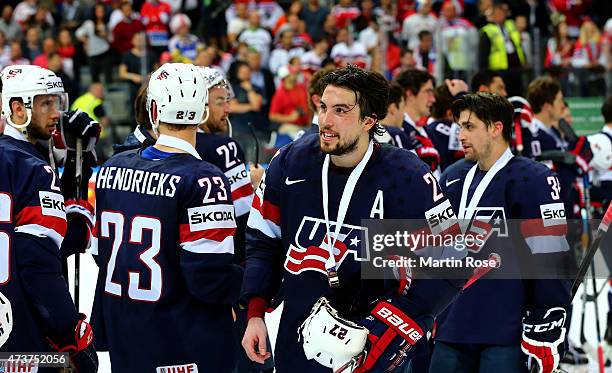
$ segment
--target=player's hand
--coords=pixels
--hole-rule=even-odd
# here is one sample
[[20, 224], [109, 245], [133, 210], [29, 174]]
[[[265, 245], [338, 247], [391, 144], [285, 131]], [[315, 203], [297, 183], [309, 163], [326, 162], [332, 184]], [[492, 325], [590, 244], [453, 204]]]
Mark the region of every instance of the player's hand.
[[69, 111], [64, 113], [64, 120], [65, 130], [71, 133], [73, 136], [84, 139], [94, 138], [98, 138], [100, 134], [101, 128], [98, 122], [93, 119], [86, 113], [79, 109], [75, 111]]
[[259, 317], [252, 317], [249, 321], [242, 341], [242, 345], [249, 359], [255, 362], [262, 364], [271, 356], [271, 353], [266, 350], [267, 328], [263, 319]]
[[564, 344], [566, 332], [565, 324], [566, 316], [566, 309], [559, 307], [555, 307], [550, 309], [540, 309], [529, 312], [522, 320], [523, 328], [521, 347], [522, 351], [528, 356], [528, 368], [532, 371], [532, 367], [536, 367], [538, 373], [551, 373], [558, 367], [564, 351]]
[[254, 163], [250, 162], [249, 163], [249, 170], [251, 182], [255, 190], [258, 187], [260, 182], [263, 177], [264, 172], [264, 168], [259, 164], [255, 165]]
[[445, 79], [445, 83], [451, 95], [454, 97], [463, 92], [467, 93], [469, 89], [467, 84], [465, 81], [458, 79]]
[[91, 327], [85, 320], [86, 316], [80, 313], [80, 318], [76, 325], [73, 335], [62, 341], [62, 344], [57, 344], [50, 339], [48, 339], [52, 348], [59, 352], [69, 352], [70, 366], [74, 372], [83, 373], [96, 373], [98, 370], [98, 359], [97, 354], [93, 345], [93, 332]]
[[391, 371], [402, 366], [407, 361], [414, 357], [415, 349], [415, 345], [420, 341], [427, 341], [422, 329], [414, 320], [388, 301], [380, 301], [371, 312], [371, 315], [364, 319], [360, 324], [366, 327], [370, 332], [368, 336], [367, 354], [365, 359], [362, 363], [354, 372], [357, 373]]

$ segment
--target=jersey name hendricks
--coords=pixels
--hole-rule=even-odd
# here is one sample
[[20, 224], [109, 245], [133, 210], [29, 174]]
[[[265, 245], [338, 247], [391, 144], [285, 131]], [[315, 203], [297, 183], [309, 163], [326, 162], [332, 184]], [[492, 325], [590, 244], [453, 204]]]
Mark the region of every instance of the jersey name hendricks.
[[112, 166], [110, 167], [102, 167], [97, 175], [96, 186], [99, 189], [111, 189], [139, 193], [154, 196], [174, 197], [178, 184], [181, 180], [181, 176], [157, 172], [153, 172]]

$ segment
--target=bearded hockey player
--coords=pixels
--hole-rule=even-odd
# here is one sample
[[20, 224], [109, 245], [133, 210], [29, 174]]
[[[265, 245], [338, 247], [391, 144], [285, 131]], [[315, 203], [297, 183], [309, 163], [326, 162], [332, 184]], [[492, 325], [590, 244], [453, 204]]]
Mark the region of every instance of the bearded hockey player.
[[[69, 353], [71, 365], [79, 372], [96, 372], [98, 364], [97, 356], [92, 344], [93, 333], [84, 316], [78, 313], [72, 300], [62, 273], [61, 253], [84, 251], [89, 241], [89, 229], [85, 219], [89, 212], [85, 204], [74, 199], [77, 187], [74, 177], [74, 152], [69, 152], [61, 187], [58, 177], [49, 162], [50, 149], [41, 145], [39, 141], [47, 142], [59, 128], [60, 117], [64, 116], [58, 140], [78, 137], [93, 147], [100, 130], [99, 125], [85, 114], [76, 112], [63, 113], [68, 106], [67, 97], [61, 80], [51, 71], [37, 66], [15, 65], [6, 67], [1, 73], [2, 116], [7, 125], [0, 140], [0, 290], [10, 303], [13, 315], [12, 332], [0, 349], [5, 352], [41, 352], [60, 351]], [[69, 200], [65, 204], [62, 189]], [[50, 371], [40, 367], [39, 372]]]
[[[346, 354], [348, 347], [360, 349], [354, 345], [357, 335], [367, 341], [367, 357], [356, 363], [356, 372], [399, 371], [412, 356], [416, 343], [424, 343], [436, 316], [449, 304], [465, 281], [430, 280], [413, 280], [409, 289], [396, 282], [362, 280], [361, 263], [364, 259], [365, 243], [361, 242], [361, 219], [420, 219], [435, 211], [447, 211], [450, 207], [429, 170], [413, 153], [388, 145], [380, 145], [372, 140], [378, 124], [378, 119], [386, 116], [389, 85], [381, 74], [349, 66], [325, 75], [319, 115], [320, 135], [305, 137], [281, 149], [273, 159], [256, 193], [247, 228], [247, 259], [241, 299], [248, 307], [249, 323], [243, 339], [243, 346], [252, 360], [262, 363], [269, 354], [264, 342], [268, 332], [262, 316], [283, 280], [284, 306], [277, 337], [275, 363], [277, 372], [330, 372], [344, 362], [339, 354]], [[325, 295], [338, 310], [338, 315], [352, 320], [350, 330], [336, 327], [337, 338], [334, 344], [316, 343], [305, 326], [300, 333], [303, 342], [298, 339], [298, 331], [316, 302], [315, 315], [323, 308], [331, 316]], [[402, 323], [389, 323], [389, 317]]]
[[226, 177], [216, 166], [202, 160], [195, 148], [197, 126], [202, 122], [207, 102], [207, 90], [203, 88], [203, 77], [196, 66], [181, 64], [165, 64], [153, 73], [149, 81], [147, 106], [153, 128], [159, 135], [155, 145], [140, 151], [128, 151], [114, 156], [101, 167], [96, 181], [96, 229], [97, 243], [96, 262], [100, 268], [97, 286], [104, 290], [99, 293], [113, 372], [143, 372], [190, 371], [231, 372], [234, 366], [234, 348], [231, 305], [237, 301], [242, 272], [233, 262], [233, 235], [236, 227], [230, 187]]
[[566, 320], [569, 303], [569, 281], [558, 279], [543, 279], [527, 272], [529, 268], [535, 268], [537, 276], [552, 263], [567, 263], [569, 246], [565, 238], [566, 225], [558, 180], [554, 173], [543, 165], [526, 158], [513, 156], [509, 146], [512, 138], [513, 106], [503, 97], [487, 93], [468, 94], [453, 103], [453, 114], [461, 129], [459, 136], [467, 160], [456, 162], [443, 173], [440, 182], [459, 217], [472, 230], [485, 229], [489, 234], [485, 244], [471, 250], [477, 258], [499, 258], [500, 266], [464, 290], [439, 319], [430, 372], [527, 372], [526, 361], [538, 367], [537, 371], [549, 373], [556, 369], [562, 356], [566, 334]]

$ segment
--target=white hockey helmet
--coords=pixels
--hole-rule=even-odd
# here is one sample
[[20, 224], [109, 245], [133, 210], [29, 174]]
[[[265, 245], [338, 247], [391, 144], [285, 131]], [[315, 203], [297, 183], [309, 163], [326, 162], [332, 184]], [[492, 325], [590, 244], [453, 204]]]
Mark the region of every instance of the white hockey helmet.
[[590, 164], [593, 168], [599, 171], [604, 171], [610, 169], [612, 166], [612, 143], [609, 138], [605, 134], [601, 133], [598, 133], [587, 136], [593, 155], [593, 157]]
[[[30, 124], [32, 117], [32, 109], [35, 96], [42, 95], [55, 95], [58, 97], [57, 106], [58, 111], [64, 111], [68, 110], [68, 96], [64, 90], [63, 81], [50, 70], [34, 65], [12, 65], [4, 68], [0, 74], [2, 85], [1, 91], [2, 99], [2, 115], [5, 119], [7, 124], [19, 129], [24, 129]], [[14, 123], [11, 118], [12, 111], [10, 105], [11, 99], [21, 99], [26, 109], [27, 118], [25, 123], [19, 125]]]
[[0, 348], [5, 344], [9, 337], [13, 327], [13, 317], [11, 304], [7, 297], [0, 292]]
[[[211, 89], [215, 87], [219, 86], [226, 89], [228, 95], [226, 100], [229, 100], [235, 97], [231, 85], [225, 77], [222, 71], [218, 69], [209, 67], [205, 67], [197, 66], [204, 80], [204, 86], [207, 92]], [[207, 121], [209, 113], [208, 109], [202, 122]], [[206, 105], [208, 106], [208, 101]]]
[[307, 359], [313, 359], [322, 365], [333, 369], [334, 372], [352, 372], [359, 364], [365, 356], [364, 350], [369, 332], [366, 328], [343, 318], [339, 316], [337, 312], [329, 303], [325, 297], [321, 297], [315, 304], [310, 314], [298, 330], [299, 338], [303, 339], [303, 348]]
[[192, 125], [196, 126], [201, 123], [208, 100], [208, 89], [202, 89], [202, 75], [194, 65], [179, 63], [165, 63], [150, 76], [147, 94], [147, 108], [154, 131], [157, 132], [160, 122], [172, 124]]

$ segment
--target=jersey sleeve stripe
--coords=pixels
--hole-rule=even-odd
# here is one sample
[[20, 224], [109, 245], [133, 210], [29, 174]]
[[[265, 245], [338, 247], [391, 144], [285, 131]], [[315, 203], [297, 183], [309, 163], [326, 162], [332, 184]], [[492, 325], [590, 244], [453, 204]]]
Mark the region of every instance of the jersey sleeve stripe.
[[[234, 201], [246, 196], [249, 196], [254, 194], [254, 190], [249, 180], [249, 183], [235, 189], [232, 189], [232, 198]], [[232, 187], [234, 186], [233, 184]]]
[[180, 224], [180, 241], [181, 245], [185, 243], [196, 241], [202, 239], [212, 240], [220, 243], [228, 237], [233, 237], [236, 228], [218, 228], [208, 229], [192, 232], [190, 228], [189, 224]]
[[539, 236], [565, 236], [567, 233], [567, 226], [565, 223], [561, 224], [557, 224], [546, 226], [545, 227], [543, 219], [529, 219], [525, 220], [520, 223], [520, 227], [521, 233], [525, 238]]
[[[49, 227], [36, 224], [25, 224], [19, 226], [15, 228], [15, 233], [22, 233], [27, 234], [38, 237], [45, 237], [49, 238], [57, 245], [58, 249], [60, 248], [64, 238], [64, 234], [60, 234], [59, 232], [54, 229]], [[64, 230], [65, 233], [65, 227]]]
[[31, 225], [35, 225], [49, 229], [54, 231], [63, 238], [66, 234], [67, 224], [65, 213], [62, 217], [51, 215], [44, 215], [41, 206], [27, 206], [16, 216], [16, 230], [22, 226]]
[[278, 226], [280, 223], [280, 208], [269, 201], [264, 199], [262, 202], [257, 194], [256, 194], [253, 201], [253, 208], [257, 209], [263, 218], [270, 221], [274, 224]]
[[558, 224], [546, 226], [545, 227], [543, 219], [527, 219], [529, 220], [522, 221], [520, 226], [521, 232], [532, 253], [536, 254], [562, 252], [569, 250], [569, 245], [565, 236], [567, 232], [567, 224]]
[[249, 218], [247, 223], [248, 227], [255, 229], [259, 231], [265, 235], [271, 238], [281, 238], [281, 229], [279, 225], [268, 219], [265, 219], [260, 212], [255, 206], [255, 203], [250, 212]]
[[220, 242], [212, 240], [205, 238], [198, 239], [194, 241], [181, 243], [181, 247], [185, 250], [193, 253], [202, 254], [220, 254], [227, 253], [234, 254], [234, 242], [232, 236], [227, 236]]

